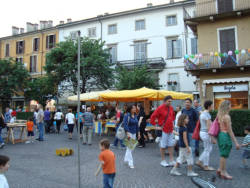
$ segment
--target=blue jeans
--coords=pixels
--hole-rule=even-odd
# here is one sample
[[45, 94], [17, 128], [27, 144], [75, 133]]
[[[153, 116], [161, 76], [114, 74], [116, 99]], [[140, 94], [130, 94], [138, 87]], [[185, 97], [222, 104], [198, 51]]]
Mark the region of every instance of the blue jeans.
[[192, 137], [193, 133], [188, 133], [188, 138], [189, 142], [192, 152], [193, 156], [195, 156], [196, 142], [196, 140], [192, 139]]
[[39, 135], [39, 139], [41, 140], [45, 139], [43, 138], [44, 134], [44, 124], [42, 123], [38, 123]]
[[104, 184], [103, 188], [113, 188], [114, 181], [115, 177], [115, 173], [111, 174], [103, 174], [103, 186]]
[[4, 143], [4, 142], [1, 136], [2, 131], [2, 127], [0, 127], [0, 143]]

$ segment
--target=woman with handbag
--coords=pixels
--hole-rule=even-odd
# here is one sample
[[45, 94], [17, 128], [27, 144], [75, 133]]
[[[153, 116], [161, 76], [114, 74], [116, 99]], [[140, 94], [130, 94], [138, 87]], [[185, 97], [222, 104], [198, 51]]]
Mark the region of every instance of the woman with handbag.
[[5, 126], [4, 119], [4, 117], [2, 113], [0, 113], [0, 149], [4, 147], [4, 145], [5, 145], [1, 135], [2, 131], [2, 130]]
[[220, 166], [218, 170], [217, 169], [217, 173], [220, 177], [224, 179], [230, 180], [232, 179], [232, 175], [231, 177], [226, 170], [226, 160], [229, 156], [230, 152], [232, 148], [232, 140], [234, 141], [237, 150], [240, 149], [240, 145], [238, 143], [232, 130], [232, 125], [231, 119], [229, 113], [231, 109], [231, 105], [230, 101], [226, 100], [222, 102], [219, 107], [217, 116], [220, 130], [218, 136], [218, 143], [220, 155]]
[[200, 131], [199, 136], [200, 134], [200, 139], [203, 141], [204, 149], [202, 153], [199, 158], [199, 159], [196, 163], [196, 165], [200, 167], [204, 170], [207, 171], [211, 171], [215, 170], [215, 169], [209, 166], [209, 161], [211, 150], [212, 152], [213, 143], [215, 144], [212, 139], [210, 135], [208, 134], [208, 130], [209, 130], [212, 123], [211, 121], [211, 117], [210, 112], [212, 111], [213, 105], [212, 107], [213, 102], [209, 100], [207, 100], [206, 102], [205, 100], [204, 106], [205, 110], [201, 113], [200, 118]]
[[[130, 105], [132, 106], [128, 106], [127, 111], [127, 113], [124, 118], [124, 128], [126, 132], [128, 139], [132, 139], [136, 140], [136, 135], [138, 132], [138, 120], [136, 114], [136, 106], [134, 105]], [[134, 168], [134, 164], [132, 155], [132, 151], [131, 149], [127, 147], [126, 150], [124, 161], [126, 164], [127, 162], [129, 166], [132, 170]]]

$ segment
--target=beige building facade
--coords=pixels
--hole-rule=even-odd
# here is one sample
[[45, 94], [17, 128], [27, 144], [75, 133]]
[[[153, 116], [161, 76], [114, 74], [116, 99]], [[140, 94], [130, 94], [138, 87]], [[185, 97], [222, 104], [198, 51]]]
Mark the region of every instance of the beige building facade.
[[196, 34], [198, 39], [198, 55], [189, 54], [185, 59], [185, 68], [188, 73], [197, 77], [196, 87], [199, 92], [201, 101], [202, 103], [208, 99], [214, 102], [215, 109], [217, 109], [221, 101], [226, 100], [230, 100], [232, 104], [232, 109], [250, 109], [250, 36], [250, 0], [196, 0], [196, 9], [193, 15], [186, 19], [185, 22]]

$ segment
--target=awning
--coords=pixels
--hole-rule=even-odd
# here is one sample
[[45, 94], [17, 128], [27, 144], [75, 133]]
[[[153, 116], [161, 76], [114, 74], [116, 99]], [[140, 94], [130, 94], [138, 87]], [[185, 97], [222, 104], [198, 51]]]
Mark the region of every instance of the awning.
[[221, 79], [217, 79], [205, 80], [204, 79], [203, 84], [207, 84], [222, 83], [228, 83], [243, 82], [250, 82], [250, 77], [243, 77], [241, 78], [235, 78]]

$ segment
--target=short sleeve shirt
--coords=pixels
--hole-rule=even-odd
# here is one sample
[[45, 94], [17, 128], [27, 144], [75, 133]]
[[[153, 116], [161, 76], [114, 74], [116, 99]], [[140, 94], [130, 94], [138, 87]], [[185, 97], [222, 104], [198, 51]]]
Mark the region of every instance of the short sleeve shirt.
[[[250, 142], [250, 135], [246, 135], [243, 141], [243, 144], [249, 144]], [[244, 147], [245, 150], [249, 150], [250, 152], [250, 145], [246, 146], [248, 147]]]
[[94, 122], [92, 121], [94, 121], [94, 117], [92, 113], [90, 112], [86, 112], [82, 114], [82, 116], [84, 120], [84, 126], [93, 126]]
[[42, 109], [41, 108], [38, 112], [37, 117], [37, 122], [39, 123], [43, 123], [44, 121], [44, 113]]
[[9, 186], [6, 178], [5, 175], [1, 174], [0, 175], [0, 188], [9, 188]]
[[63, 116], [62, 112], [56, 112], [55, 117], [56, 120], [61, 120], [62, 118], [62, 114]]
[[211, 116], [209, 112], [205, 112], [205, 111], [201, 113], [200, 118], [200, 122], [201, 128], [200, 126], [200, 131], [204, 132], [208, 132], [206, 121], [207, 123], [207, 120], [211, 120]]
[[66, 119], [68, 120], [68, 124], [74, 124], [74, 114], [70, 113], [66, 114]]
[[[179, 129], [179, 146], [183, 148], [187, 147], [186, 146], [184, 142], [184, 138], [183, 137], [184, 132], [188, 133], [187, 132], [187, 128], [183, 126], [180, 126]], [[188, 140], [188, 135], [187, 138]], [[189, 139], [188, 142], [189, 144]]]
[[[81, 112], [79, 112], [80, 118], [80, 123], [82, 123], [82, 117], [83, 113]], [[78, 119], [78, 113], [76, 113], [76, 119]]]
[[31, 121], [29, 121], [26, 123], [27, 127], [27, 131], [33, 131], [33, 129], [34, 123]]
[[115, 155], [111, 150], [107, 149], [107, 150], [102, 151], [99, 156], [99, 160], [104, 162], [102, 167], [103, 169], [103, 173], [106, 174], [112, 174], [116, 172], [115, 161]]

